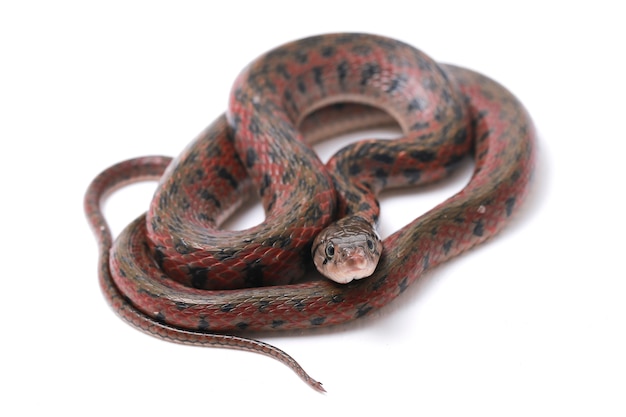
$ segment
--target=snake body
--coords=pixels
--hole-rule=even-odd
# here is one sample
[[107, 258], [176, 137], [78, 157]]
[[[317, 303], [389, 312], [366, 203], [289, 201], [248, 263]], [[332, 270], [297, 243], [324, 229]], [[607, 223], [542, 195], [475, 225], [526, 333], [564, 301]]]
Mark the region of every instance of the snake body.
[[[276, 48], [251, 63], [235, 81], [227, 113], [217, 119], [174, 160], [166, 157], [146, 157], [125, 161], [106, 170], [89, 185], [84, 206], [100, 245], [100, 284], [108, 301], [122, 318], [141, 330], [164, 339], [189, 344], [228, 347], [267, 354], [290, 366], [312, 387], [323, 390], [288, 354], [262, 342], [231, 335], [246, 330], [276, 330], [328, 326], [359, 318], [393, 300], [427, 270], [481, 242], [499, 231], [525, 198], [534, 163], [535, 135], [532, 121], [519, 101], [503, 87], [481, 74], [455, 66], [439, 64], [421, 52], [401, 42], [373, 35], [337, 34], [308, 38]], [[444, 177], [470, 149], [476, 158], [474, 176], [463, 190], [385, 239], [381, 245], [375, 241], [375, 225], [379, 212], [376, 196], [386, 188], [424, 184]], [[127, 182], [147, 178], [161, 180], [148, 213], [133, 221], [113, 243], [99, 205], [105, 194]], [[337, 258], [346, 238], [334, 238], [337, 232], [347, 232], [349, 242], [362, 235], [366, 250], [380, 257], [372, 275], [343, 285], [326, 279], [302, 279], [313, 251], [316, 266], [334, 262], [327, 249], [330, 243]], [[364, 140], [343, 149], [324, 166], [310, 148], [310, 142], [344, 131], [377, 126], [395, 121], [404, 132], [401, 140]], [[256, 189], [266, 210], [266, 220], [246, 231], [221, 230], [220, 223]], [[330, 119], [318, 118], [327, 111]]]

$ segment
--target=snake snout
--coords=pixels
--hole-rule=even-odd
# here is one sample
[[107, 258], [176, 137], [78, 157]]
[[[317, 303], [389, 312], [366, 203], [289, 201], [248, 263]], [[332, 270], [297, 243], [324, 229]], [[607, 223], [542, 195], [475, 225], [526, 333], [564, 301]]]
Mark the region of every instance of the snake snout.
[[342, 254], [339, 262], [344, 275], [348, 276], [352, 279], [360, 279], [369, 276], [373, 272], [372, 263], [364, 249], [360, 247], [352, 247], [348, 248], [342, 248], [340, 252]]
[[365, 256], [364, 250], [361, 248], [349, 248], [347, 249], [342, 249], [342, 259], [345, 265], [351, 269], [363, 269], [367, 264], [367, 260]]

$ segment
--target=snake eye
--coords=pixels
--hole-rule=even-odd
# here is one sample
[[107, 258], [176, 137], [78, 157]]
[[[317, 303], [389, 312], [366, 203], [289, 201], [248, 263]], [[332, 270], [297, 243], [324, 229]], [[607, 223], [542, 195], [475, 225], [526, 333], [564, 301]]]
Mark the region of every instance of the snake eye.
[[366, 241], [369, 250], [373, 250], [374, 248], [374, 244], [372, 240], [371, 239], [367, 239], [367, 243]]
[[331, 243], [329, 243], [326, 247], [326, 255], [329, 259], [333, 257], [335, 253], [335, 249], [333, 244]]

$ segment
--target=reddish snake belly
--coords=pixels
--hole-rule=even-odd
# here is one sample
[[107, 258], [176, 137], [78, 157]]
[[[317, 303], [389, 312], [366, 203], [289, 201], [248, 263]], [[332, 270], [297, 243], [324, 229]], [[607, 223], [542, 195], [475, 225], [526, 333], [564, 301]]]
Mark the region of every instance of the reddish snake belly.
[[[257, 59], [239, 75], [233, 88], [229, 108], [176, 158], [144, 157], [122, 162], [104, 171], [89, 185], [84, 207], [100, 246], [99, 277], [104, 296], [119, 316], [138, 329], [163, 339], [184, 344], [234, 348], [268, 354], [289, 366], [313, 388], [324, 391], [320, 383], [311, 378], [290, 355], [266, 343], [235, 335], [243, 331], [299, 329], [332, 325], [357, 319], [393, 300], [427, 270], [481, 242], [498, 232], [524, 200], [534, 165], [535, 134], [531, 119], [519, 101], [503, 87], [479, 73], [449, 65], [438, 64], [422, 53], [401, 42], [372, 35], [336, 34], [304, 39], [281, 46]], [[342, 285], [323, 278], [301, 279], [310, 263], [312, 239], [334, 219], [354, 215], [373, 223], [378, 219], [377, 194], [384, 189], [428, 183], [444, 177], [468, 151], [474, 154], [475, 171], [463, 190], [385, 239], [378, 266], [372, 276]], [[130, 224], [114, 242], [100, 208], [104, 197], [124, 184], [147, 179], [160, 179], [150, 210]], [[404, 131], [401, 140], [366, 140], [343, 149], [324, 166], [307, 143], [340, 132], [388, 124], [393, 119]], [[221, 223], [256, 188], [266, 211], [266, 221], [247, 231], [220, 230]]]

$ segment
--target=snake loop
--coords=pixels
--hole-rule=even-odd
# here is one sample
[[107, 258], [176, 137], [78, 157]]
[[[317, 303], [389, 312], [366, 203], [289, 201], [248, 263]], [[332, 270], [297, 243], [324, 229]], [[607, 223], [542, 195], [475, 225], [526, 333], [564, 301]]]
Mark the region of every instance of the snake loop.
[[[323, 390], [291, 357], [273, 346], [230, 334], [248, 330], [275, 330], [327, 326], [359, 318], [393, 300], [426, 271], [492, 236], [501, 229], [525, 197], [534, 164], [535, 134], [531, 119], [519, 101], [506, 89], [483, 75], [455, 66], [439, 64], [416, 49], [392, 39], [362, 34], [333, 34], [304, 39], [274, 49], [250, 64], [235, 80], [227, 113], [214, 121], [177, 158], [147, 157], [123, 162], [103, 172], [89, 185], [84, 206], [100, 245], [100, 283], [108, 301], [122, 318], [147, 333], [176, 342], [256, 351], [274, 357], [291, 367], [312, 387]], [[474, 153], [475, 171], [465, 189], [380, 242], [374, 229], [380, 212], [375, 197], [384, 189], [428, 183], [444, 177], [469, 150]], [[133, 221], [113, 243], [99, 205], [104, 195], [124, 183], [144, 178], [161, 179], [148, 213]], [[365, 140], [342, 149], [324, 167], [310, 147], [310, 143], [346, 131], [392, 123], [400, 124], [404, 137], [394, 141]], [[220, 224], [256, 189], [267, 214], [264, 222], [246, 231], [222, 230]], [[323, 273], [338, 281], [301, 279], [312, 261]]]

